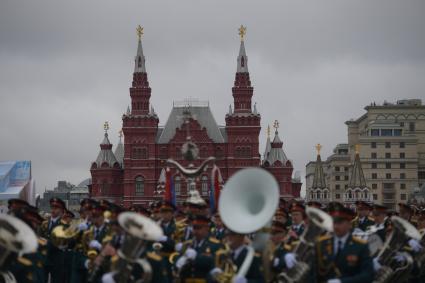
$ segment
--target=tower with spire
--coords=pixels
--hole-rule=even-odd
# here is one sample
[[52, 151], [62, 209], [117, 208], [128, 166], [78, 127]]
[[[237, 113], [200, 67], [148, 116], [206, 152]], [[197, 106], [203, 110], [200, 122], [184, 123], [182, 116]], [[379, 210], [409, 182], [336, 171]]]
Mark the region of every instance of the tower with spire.
[[226, 130], [228, 141], [228, 151], [232, 158], [228, 158], [228, 170], [224, 174], [229, 176], [240, 169], [249, 166], [259, 166], [261, 162], [259, 151], [259, 135], [261, 128], [260, 124], [261, 116], [258, 112], [255, 105], [255, 111], [253, 111], [252, 106], [253, 87], [252, 87], [248, 70], [248, 58], [246, 54], [245, 46], [244, 42], [246, 34], [246, 27], [242, 26], [239, 28], [240, 44], [239, 53], [237, 59], [237, 64], [234, 84], [232, 88], [233, 102], [233, 112], [230, 106], [229, 111], [225, 118], [226, 124]]
[[100, 150], [95, 162], [92, 163], [91, 168], [92, 183], [90, 192], [91, 196], [100, 199], [106, 199], [117, 202], [121, 202], [122, 188], [122, 181], [123, 171], [121, 165], [112, 150], [113, 145], [110, 143], [108, 135], [109, 123], [105, 121], [104, 126], [104, 138], [100, 146]]
[[312, 186], [307, 193], [306, 196], [309, 201], [316, 201], [322, 203], [328, 203], [331, 199], [330, 191], [326, 184], [326, 181], [322, 162], [320, 152], [323, 145], [317, 144], [316, 147], [317, 155], [313, 180]]
[[278, 129], [279, 127], [279, 123], [276, 119], [273, 124], [273, 128], [275, 129], [273, 141], [270, 141], [270, 127], [268, 127], [267, 132], [267, 136], [266, 147], [264, 155], [262, 162], [262, 167], [267, 170], [273, 175], [274, 175], [280, 187], [280, 195], [282, 198], [289, 199], [296, 197], [300, 197], [301, 183], [292, 179], [293, 170], [293, 166], [291, 161], [287, 157], [283, 149], [283, 143], [279, 135]]
[[[142, 43], [143, 28], [139, 25], [136, 30], [138, 38], [137, 47], [137, 52], [135, 58], [132, 86], [130, 88], [131, 108], [122, 116], [123, 124], [122, 130], [124, 137], [124, 153], [122, 162], [124, 169], [124, 182], [123, 186], [124, 196], [123, 203], [127, 206], [136, 201], [142, 201], [154, 191], [153, 187], [156, 182], [156, 171], [155, 167], [156, 145], [156, 137], [158, 130], [159, 119], [150, 104], [151, 90], [148, 79]], [[135, 184], [140, 181], [140, 186]], [[144, 168], [142, 171], [138, 168]]]
[[357, 144], [355, 147], [355, 153], [354, 162], [351, 169], [350, 179], [348, 187], [344, 194], [344, 202], [353, 205], [356, 201], [360, 201], [371, 202], [371, 194], [369, 189], [366, 183], [361, 163], [360, 156], [360, 145]]

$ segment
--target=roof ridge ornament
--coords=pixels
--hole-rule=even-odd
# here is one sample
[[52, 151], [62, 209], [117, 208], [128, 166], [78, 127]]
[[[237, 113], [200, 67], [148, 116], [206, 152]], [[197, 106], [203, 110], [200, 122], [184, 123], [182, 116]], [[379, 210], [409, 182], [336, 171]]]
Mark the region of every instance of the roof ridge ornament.
[[105, 121], [103, 127], [104, 125], [104, 129], [106, 136], [109, 129], [109, 122], [107, 121]]
[[139, 41], [141, 41], [141, 39], [144, 33], [144, 28], [142, 26], [138, 25], [136, 29], [136, 31]]
[[317, 152], [317, 155], [320, 155], [320, 152], [322, 148], [322, 146], [319, 142], [315, 147]]
[[275, 120], [273, 124], [273, 128], [275, 128], [275, 131], [277, 134], [279, 126], [280, 125], [278, 120]]
[[246, 34], [246, 30], [247, 30], [246, 26], [241, 25], [238, 30], [239, 31], [238, 35], [239, 34], [241, 42], [242, 41], [244, 41], [244, 38]]

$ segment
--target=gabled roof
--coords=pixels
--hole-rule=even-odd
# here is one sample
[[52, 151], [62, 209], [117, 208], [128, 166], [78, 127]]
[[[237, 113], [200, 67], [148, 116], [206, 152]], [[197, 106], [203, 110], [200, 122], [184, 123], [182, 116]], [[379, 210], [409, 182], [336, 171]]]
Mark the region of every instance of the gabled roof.
[[189, 110], [193, 119], [194, 119], [202, 126], [200, 127], [205, 127], [209, 137], [216, 143], [223, 143], [226, 141], [219, 126], [217, 124], [209, 107], [210, 106], [178, 106], [174, 105], [172, 110], [164, 127], [161, 132], [157, 141], [158, 144], [165, 144], [169, 142], [174, 136], [176, 132], [176, 128], [181, 128], [184, 120], [183, 118], [184, 114], [183, 112]]

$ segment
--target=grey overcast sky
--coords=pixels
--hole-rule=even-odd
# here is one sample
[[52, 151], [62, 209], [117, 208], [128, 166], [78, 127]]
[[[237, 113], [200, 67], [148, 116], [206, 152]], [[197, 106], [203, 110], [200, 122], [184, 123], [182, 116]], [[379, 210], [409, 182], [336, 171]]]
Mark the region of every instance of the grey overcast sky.
[[314, 145], [319, 142], [324, 146], [322, 155], [327, 156], [336, 144], [347, 140], [346, 120], [358, 117], [364, 113], [363, 107], [372, 102], [394, 101], [404, 98], [425, 98], [425, 1], [374, 0], [284, 1], [198, 1], [151, 1], [75, 0], [71, 1], [43, 0], [32, 1], [0, 0], [0, 160], [32, 160], [33, 174], [39, 192], [52, 188], [58, 180], [67, 180], [75, 184], [88, 177], [90, 164], [97, 156], [103, 132], [103, 121], [108, 120], [111, 126], [111, 141], [116, 145], [121, 124], [121, 117], [130, 101], [129, 92], [137, 43], [135, 28], [140, 23], [145, 29], [143, 43], [149, 80], [152, 88], [152, 102], [163, 125], [172, 107], [172, 101], [191, 97], [208, 100], [218, 123], [224, 124], [224, 117], [232, 100], [231, 92], [236, 68], [236, 58], [239, 47], [237, 28], [242, 24], [247, 26], [246, 48], [255, 101], [262, 116], [261, 154], [264, 150], [265, 128], [276, 119], [280, 121], [280, 132], [286, 154], [293, 160], [295, 168], [304, 175], [306, 162], [315, 158]]

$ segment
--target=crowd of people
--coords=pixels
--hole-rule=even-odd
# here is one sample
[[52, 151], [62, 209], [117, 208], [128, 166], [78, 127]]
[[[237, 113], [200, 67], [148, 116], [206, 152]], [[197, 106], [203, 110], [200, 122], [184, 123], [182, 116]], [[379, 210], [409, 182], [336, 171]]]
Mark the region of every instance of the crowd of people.
[[[84, 199], [78, 212], [70, 212], [61, 198], [50, 199], [51, 212], [47, 217], [41, 216], [37, 208], [20, 199], [9, 199], [8, 214], [20, 219], [33, 229], [38, 239], [38, 249], [31, 253], [9, 253], [7, 259], [0, 262], [3, 273], [15, 278], [16, 282], [64, 283], [73, 282], [121, 282], [116, 275], [120, 272], [130, 272], [125, 282], [183, 282], [190, 283], [213, 282], [286, 282], [284, 278], [303, 271], [302, 265], [307, 266], [307, 273], [302, 282], [354, 283], [379, 282], [382, 271], [390, 265], [392, 272], [400, 268], [402, 276], [396, 277], [398, 282], [425, 282], [424, 251], [425, 209], [399, 203], [399, 217], [412, 225], [421, 233], [422, 240], [406, 232], [406, 238], [388, 239], [396, 234], [391, 218], [395, 213], [388, 212], [386, 207], [358, 201], [355, 211], [337, 202], [330, 203], [325, 207], [319, 203], [281, 200], [267, 232], [268, 242], [262, 250], [256, 250], [248, 267], [243, 265], [250, 251], [253, 235], [246, 235], [233, 231], [224, 225], [219, 213], [213, 212], [204, 200], [196, 194], [179, 207], [165, 201], [154, 202], [148, 207], [137, 205], [126, 208], [104, 200]], [[127, 210], [155, 221], [162, 229], [163, 235], [154, 241], [146, 241], [139, 257], [147, 260], [148, 266], [129, 260], [125, 271], [116, 263], [127, 256], [119, 251], [126, 239], [126, 233], [119, 221], [119, 215]], [[332, 231], [320, 231], [312, 241], [304, 237], [312, 222], [307, 213], [308, 207], [321, 210], [332, 218]], [[372, 234], [381, 242], [377, 250], [371, 249], [369, 239]], [[400, 250], [394, 250], [391, 241], [402, 241]], [[306, 247], [311, 248], [311, 256], [302, 257]], [[390, 249], [390, 264], [384, 254], [383, 249]], [[2, 237], [0, 232], [0, 247], [4, 251]], [[0, 231], [7, 225], [0, 221]], [[8, 282], [5, 275], [0, 281]]]

